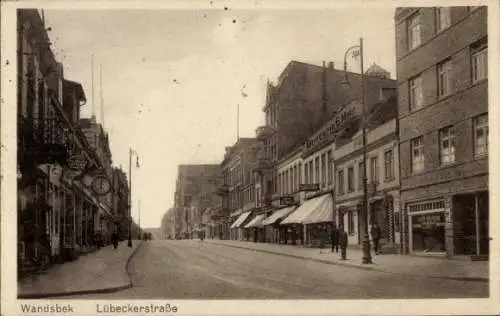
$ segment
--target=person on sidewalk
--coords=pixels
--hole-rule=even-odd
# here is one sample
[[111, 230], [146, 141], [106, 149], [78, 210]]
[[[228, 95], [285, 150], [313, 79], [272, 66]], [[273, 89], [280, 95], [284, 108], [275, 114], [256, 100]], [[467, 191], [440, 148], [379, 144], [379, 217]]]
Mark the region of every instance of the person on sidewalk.
[[381, 233], [380, 227], [379, 226], [377, 222], [374, 222], [371, 229], [371, 234], [374, 246], [374, 248], [375, 254], [379, 254], [379, 241]]
[[339, 230], [339, 242], [341, 250], [341, 260], [345, 260], [347, 259], [346, 256], [348, 241], [348, 236], [343, 227], [341, 226]]
[[339, 245], [339, 232], [338, 228], [334, 225], [333, 225], [331, 233], [332, 249], [332, 253], [334, 252], [338, 253]]
[[117, 232], [113, 232], [111, 238], [112, 238], [112, 242], [114, 249], [117, 249], [118, 245], [118, 234]]

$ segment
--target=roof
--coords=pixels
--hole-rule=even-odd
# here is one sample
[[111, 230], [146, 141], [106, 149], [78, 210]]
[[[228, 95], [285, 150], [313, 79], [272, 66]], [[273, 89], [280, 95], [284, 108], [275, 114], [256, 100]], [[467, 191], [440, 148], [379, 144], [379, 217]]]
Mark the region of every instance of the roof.
[[68, 80], [64, 79], [66, 80], [63, 80], [63, 84], [64, 88], [66, 88], [73, 89], [76, 93], [76, 95], [79, 101], [83, 101], [85, 102], [87, 101], [86, 98], [82, 85], [80, 83]]

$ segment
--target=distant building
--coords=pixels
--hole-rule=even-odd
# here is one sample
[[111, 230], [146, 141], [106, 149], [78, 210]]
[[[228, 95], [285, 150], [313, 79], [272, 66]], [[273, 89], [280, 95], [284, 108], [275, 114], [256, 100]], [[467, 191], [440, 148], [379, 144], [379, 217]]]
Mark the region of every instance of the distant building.
[[[196, 232], [201, 230], [202, 214], [204, 209], [211, 207], [217, 204], [215, 192], [217, 184], [213, 182], [214, 177], [220, 172], [218, 164], [194, 164], [192, 165], [179, 165], [177, 178], [174, 204], [175, 232], [175, 237], [186, 238], [190, 238], [194, 237]], [[207, 193], [212, 191], [212, 194]]]
[[432, 7], [398, 8], [395, 15], [396, 33], [396, 51], [398, 79], [400, 156], [401, 166], [401, 192], [402, 206], [405, 213], [403, 228], [408, 252], [438, 254], [450, 256], [477, 256], [489, 254], [489, 214], [488, 127], [488, 40], [487, 7], [462, 7]]
[[124, 240], [128, 238], [129, 231], [129, 227], [128, 222], [130, 217], [129, 198], [130, 191], [129, 189], [127, 177], [124, 171], [120, 168], [114, 167], [113, 170], [113, 178], [112, 182], [113, 188], [112, 192], [113, 194], [112, 200], [113, 202], [112, 204], [113, 214], [115, 214], [115, 228], [121, 240]]

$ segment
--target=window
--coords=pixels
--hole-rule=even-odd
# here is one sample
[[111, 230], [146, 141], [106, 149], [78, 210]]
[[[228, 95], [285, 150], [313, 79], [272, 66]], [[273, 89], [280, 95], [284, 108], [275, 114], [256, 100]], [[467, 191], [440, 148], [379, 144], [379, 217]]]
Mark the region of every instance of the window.
[[295, 173], [294, 177], [295, 189], [294, 191], [298, 191], [299, 178], [298, 175], [298, 168], [296, 164], [294, 167], [294, 175]]
[[415, 173], [422, 172], [424, 169], [424, 151], [423, 138], [424, 137], [420, 136], [411, 140], [411, 150], [412, 168], [412, 172]]
[[299, 188], [301, 183], [302, 185], [302, 163], [299, 162], [298, 169], [298, 176]]
[[337, 189], [338, 195], [343, 195], [344, 193], [344, 172], [343, 170], [339, 170], [338, 173], [338, 191]]
[[474, 131], [475, 135], [474, 140], [475, 152], [474, 152], [476, 156], [484, 155], [488, 153], [488, 133], [489, 135], [488, 126], [488, 114], [484, 114], [474, 118]]
[[437, 32], [440, 32], [450, 27], [451, 23], [450, 7], [443, 7], [439, 8], [436, 8], [436, 20], [437, 24], [436, 26]]
[[310, 182], [311, 184], [316, 182], [313, 181], [315, 181], [313, 177], [313, 162], [312, 159], [309, 163], [309, 172]]
[[278, 191], [281, 195], [283, 189], [282, 186], [282, 174], [280, 173], [278, 173]]
[[361, 190], [363, 189], [363, 175], [365, 171], [364, 167], [364, 163], [362, 160], [358, 165], [358, 189]]
[[329, 150], [327, 154], [327, 165], [328, 181], [328, 185], [332, 185], [333, 179], [332, 180], [333, 176], [331, 169], [332, 169], [331, 166], [333, 165], [332, 158], [332, 150]]
[[309, 174], [308, 163], [305, 163], [304, 173], [305, 179], [305, 183], [308, 184], [312, 182], [309, 182]]
[[348, 178], [347, 180], [348, 192], [354, 192], [354, 168], [352, 167], [348, 167]]
[[419, 75], [415, 77], [410, 79], [409, 80], [409, 97], [410, 109], [415, 110], [421, 108], [423, 104], [423, 98], [422, 77]]
[[322, 154], [321, 157], [321, 185], [322, 187], [326, 187], [326, 175], [327, 171], [326, 166], [326, 154]]
[[354, 212], [352, 211], [348, 211], [348, 234], [350, 235], [355, 234], [354, 216]]
[[285, 171], [285, 194], [288, 194], [290, 189], [289, 188], [289, 171], [287, 171], [289, 170]]
[[294, 175], [293, 168], [292, 166], [289, 170], [290, 177], [289, 181], [290, 179], [289, 188], [289, 193], [293, 192], [294, 188]]
[[447, 164], [455, 162], [455, 135], [454, 128], [450, 126], [440, 130], [440, 154], [441, 164]]
[[408, 47], [410, 51], [420, 45], [421, 40], [420, 35], [420, 18], [419, 14], [414, 15], [408, 19], [407, 25], [408, 29]]
[[437, 70], [438, 76], [437, 80], [438, 84], [438, 96], [441, 97], [448, 95], [451, 91], [451, 70], [452, 66], [450, 60], [446, 60], [438, 65]]
[[473, 50], [471, 58], [472, 76], [472, 82], [475, 83], [482, 80], [486, 79], [488, 76], [488, 67], [487, 52], [487, 48], [488, 47], [484, 46]]
[[315, 160], [315, 183], [320, 183], [320, 172], [319, 157], [316, 157]]
[[394, 159], [393, 150], [389, 150], [384, 153], [385, 179], [389, 181], [394, 180]]
[[371, 157], [370, 164], [370, 168], [371, 175], [370, 173], [371, 179], [371, 183], [377, 183], [379, 179], [378, 157], [379, 156], [374, 156], [376, 157]]

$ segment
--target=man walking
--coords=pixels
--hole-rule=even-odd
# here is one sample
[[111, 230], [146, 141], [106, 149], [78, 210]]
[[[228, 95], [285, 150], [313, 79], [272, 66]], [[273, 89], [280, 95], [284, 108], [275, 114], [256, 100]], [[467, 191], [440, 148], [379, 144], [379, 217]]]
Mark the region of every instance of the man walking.
[[115, 230], [115, 232], [113, 232], [111, 238], [112, 238], [112, 242], [114, 249], [117, 249], [118, 245], [118, 234]]
[[371, 234], [374, 246], [375, 255], [379, 253], [379, 241], [381, 233], [380, 228], [377, 223], [378, 222], [374, 222], [371, 229]]
[[331, 248], [332, 253], [334, 252], [338, 253], [339, 243], [339, 231], [335, 224], [334, 226], [333, 224], [331, 234], [332, 250]]
[[341, 226], [339, 230], [339, 242], [341, 250], [341, 258], [342, 260], [346, 260], [346, 253], [348, 242], [348, 237], [346, 232], [345, 232], [343, 227]]

